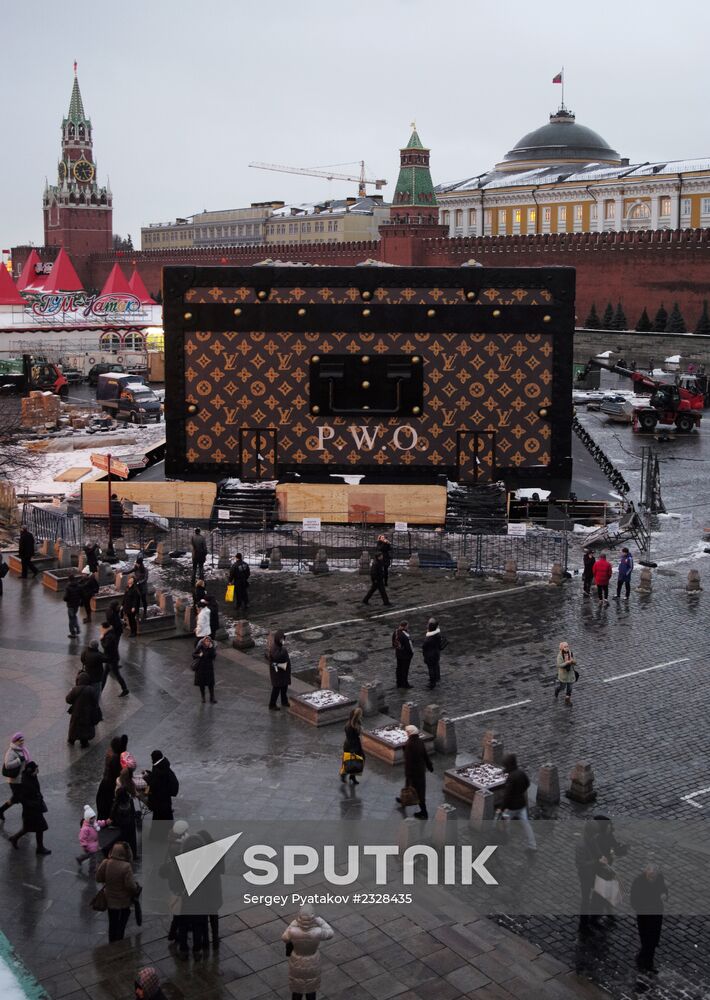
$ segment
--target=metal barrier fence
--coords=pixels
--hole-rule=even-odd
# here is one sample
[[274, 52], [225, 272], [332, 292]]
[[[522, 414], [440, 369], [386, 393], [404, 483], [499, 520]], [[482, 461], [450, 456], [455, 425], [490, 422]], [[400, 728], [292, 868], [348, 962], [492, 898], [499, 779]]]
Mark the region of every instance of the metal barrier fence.
[[[122, 537], [127, 545], [142, 549], [152, 540], [166, 543], [169, 551], [190, 552], [190, 541], [196, 526], [200, 526], [215, 559], [226, 546], [231, 560], [239, 550], [250, 564], [259, 565], [277, 547], [284, 565], [306, 572], [319, 550], [324, 549], [330, 567], [355, 569], [363, 552], [373, 556], [381, 530], [363, 523], [350, 525], [323, 525], [319, 531], [304, 531], [301, 525], [284, 524], [255, 531], [226, 526], [210, 530], [204, 522], [174, 519], [157, 522], [125, 516], [113, 526], [117, 538]], [[473, 572], [502, 571], [508, 560], [514, 560], [520, 572], [547, 572], [555, 561], [568, 570], [568, 538], [566, 533], [531, 529], [522, 537], [487, 533], [478, 529], [453, 532], [413, 527], [406, 531], [385, 533], [392, 543], [393, 562], [403, 564], [417, 553], [422, 568], [455, 569], [459, 560], [466, 560]], [[93, 539], [105, 544], [108, 529], [107, 518], [64, 514], [27, 503], [23, 511], [23, 521], [38, 539], [62, 539], [75, 543]]]

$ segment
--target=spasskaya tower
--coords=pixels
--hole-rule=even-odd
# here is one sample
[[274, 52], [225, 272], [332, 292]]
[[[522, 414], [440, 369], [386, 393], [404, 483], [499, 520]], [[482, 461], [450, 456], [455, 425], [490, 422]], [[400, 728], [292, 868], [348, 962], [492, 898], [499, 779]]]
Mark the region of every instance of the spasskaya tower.
[[43, 199], [45, 245], [63, 247], [70, 254], [80, 274], [86, 271], [86, 263], [91, 254], [110, 251], [112, 246], [112, 195], [109, 187], [98, 187], [97, 170], [93, 155], [92, 125], [84, 110], [75, 63], [73, 85], [68, 113], [62, 123], [61, 157], [59, 162], [57, 184], [46, 186]]

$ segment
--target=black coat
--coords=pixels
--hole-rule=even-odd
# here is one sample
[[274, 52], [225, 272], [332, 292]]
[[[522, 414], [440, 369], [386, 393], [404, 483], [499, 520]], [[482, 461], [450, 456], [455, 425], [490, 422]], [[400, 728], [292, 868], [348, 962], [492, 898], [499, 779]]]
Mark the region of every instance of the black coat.
[[513, 810], [518, 810], [527, 807], [527, 790], [530, 784], [529, 778], [521, 768], [516, 768], [507, 775], [505, 783], [503, 787], [501, 799], [501, 808]]
[[104, 634], [100, 641], [104, 652], [105, 658], [109, 663], [118, 663], [119, 659], [118, 644], [118, 637], [112, 628]]
[[194, 655], [193, 666], [195, 674], [194, 683], [197, 686], [209, 687], [214, 685], [215, 681], [214, 666], [216, 655], [216, 647], [213, 645], [208, 648], [200, 643], [196, 649]]
[[[270, 656], [268, 651], [264, 654], [269, 666], [270, 680], [272, 687], [283, 688], [290, 686], [291, 682], [291, 667], [289, 654], [285, 647], [281, 646]], [[285, 665], [285, 670], [283, 667], [279, 669], [278, 664]]]
[[167, 758], [163, 758], [146, 773], [145, 778], [148, 788], [148, 806], [152, 813], [155, 820], [173, 820], [172, 798], [178, 795], [179, 789], [179, 782], [171, 768]]
[[123, 630], [123, 622], [120, 613], [117, 609], [113, 610], [109, 608], [106, 614], [106, 618], [105, 619], [106, 623], [110, 624], [118, 639], [121, 637]]
[[210, 611], [210, 631], [214, 636], [220, 627], [219, 612], [219, 607], [216, 600], [213, 598], [208, 599], [208, 604]]
[[438, 628], [433, 634], [425, 636], [422, 645], [423, 658], [426, 666], [438, 666], [440, 659], [441, 652], [447, 644]]
[[425, 746], [418, 735], [413, 735], [408, 738], [403, 750], [405, 769], [405, 783], [416, 788], [424, 787], [426, 779], [426, 770], [433, 772], [433, 767]]
[[122, 799], [121, 804], [115, 797], [112, 804], [110, 816], [111, 826], [115, 827], [120, 830], [120, 839], [129, 844], [132, 853], [135, 858], [137, 854], [136, 819], [136, 813], [132, 798], [130, 796]]
[[81, 590], [82, 600], [88, 604], [91, 598], [95, 596], [99, 592], [100, 588], [99, 582], [93, 574], [91, 574], [80, 584]]
[[120, 752], [114, 751], [112, 747], [106, 752], [103, 776], [97, 791], [96, 801], [97, 805], [97, 817], [102, 820], [109, 818], [115, 793], [117, 779], [121, 773]]
[[98, 568], [99, 561], [100, 549], [97, 544], [88, 544], [84, 546], [84, 550], [89, 567], [92, 572]]
[[583, 559], [583, 576], [587, 578], [591, 578], [593, 574], [593, 567], [596, 560], [594, 554], [590, 553], [585, 553]]
[[65, 700], [70, 706], [71, 719], [69, 727], [68, 740], [83, 740], [90, 741], [95, 737], [95, 724], [99, 719], [99, 711], [96, 693], [87, 680], [83, 683], [78, 683], [67, 695]]
[[409, 635], [399, 628], [394, 631], [392, 638], [392, 643], [395, 650], [396, 661], [399, 663], [409, 664], [413, 657], [413, 646]]
[[68, 582], [65, 591], [63, 599], [69, 609], [76, 611], [81, 607], [82, 594], [80, 585], [78, 581], [75, 579]]
[[250, 567], [246, 562], [242, 561], [241, 562], [235, 561], [230, 569], [229, 582], [235, 585], [235, 590], [239, 591], [243, 593], [249, 588]]
[[376, 559], [372, 561], [370, 569], [370, 575], [371, 579], [374, 584], [380, 584], [384, 585], [385, 567], [384, 559]]
[[33, 534], [28, 531], [20, 533], [18, 551], [20, 558], [29, 558], [33, 556], [35, 552], [35, 540]]
[[193, 602], [195, 606], [198, 606], [201, 600], [207, 599], [206, 587], [197, 585], [199, 586], [195, 586], [193, 593]]
[[388, 541], [378, 541], [376, 547], [376, 553], [383, 553], [383, 562], [387, 567], [391, 564], [392, 558], [392, 544]]
[[83, 669], [88, 676], [91, 683], [94, 684], [101, 682], [103, 678], [103, 671], [105, 660], [104, 656], [100, 650], [88, 648], [83, 651], [81, 655], [81, 661]]
[[141, 606], [141, 595], [137, 585], [135, 583], [132, 587], [128, 587], [125, 592], [122, 599], [122, 608], [125, 614], [137, 612]]
[[134, 577], [136, 585], [140, 593], [147, 592], [149, 575], [146, 566], [137, 562], [129, 573]]
[[364, 754], [361, 742], [361, 731], [348, 723], [345, 727], [345, 738], [343, 746], [343, 751], [364, 757]]
[[22, 816], [24, 832], [40, 833], [45, 831], [49, 828], [44, 815], [46, 808], [36, 773], [24, 771], [21, 779], [22, 797]]
[[207, 541], [204, 535], [194, 533], [191, 539], [192, 560], [196, 563], [203, 564], [207, 558], [208, 550]]

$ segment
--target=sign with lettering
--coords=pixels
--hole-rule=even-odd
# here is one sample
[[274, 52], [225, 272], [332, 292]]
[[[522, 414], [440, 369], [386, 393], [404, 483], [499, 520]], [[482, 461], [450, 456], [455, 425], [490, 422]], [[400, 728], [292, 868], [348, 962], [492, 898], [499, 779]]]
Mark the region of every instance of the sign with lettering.
[[128, 293], [114, 293], [103, 295], [90, 295], [83, 291], [73, 292], [33, 292], [23, 293], [28, 303], [27, 307], [32, 316], [44, 319], [60, 316], [66, 318], [67, 312], [74, 317], [86, 319], [99, 318], [103, 321], [119, 321], [124, 323], [133, 316], [144, 311], [139, 297]]
[[230, 520], [231, 514], [230, 510], [226, 509], [219, 508], [217, 514], [218, 512], [218, 520]]
[[151, 509], [150, 505], [146, 504], [138, 504], [134, 503], [132, 509], [132, 513], [134, 517], [140, 518], [144, 518], [148, 517], [151, 513]]
[[523, 523], [508, 523], [507, 528], [507, 535], [513, 537], [526, 537], [527, 531], [527, 524]]
[[321, 518], [317, 517], [307, 517], [303, 518], [302, 529], [305, 532], [321, 532]]
[[[111, 458], [110, 469], [111, 475], [121, 478], [127, 479], [130, 471], [128, 465], [114, 458]], [[109, 468], [108, 455], [97, 453], [92, 453], [90, 459], [93, 467], [108, 472]]]
[[394, 527], [394, 532], [405, 532], [409, 531], [407, 522], [395, 522]]

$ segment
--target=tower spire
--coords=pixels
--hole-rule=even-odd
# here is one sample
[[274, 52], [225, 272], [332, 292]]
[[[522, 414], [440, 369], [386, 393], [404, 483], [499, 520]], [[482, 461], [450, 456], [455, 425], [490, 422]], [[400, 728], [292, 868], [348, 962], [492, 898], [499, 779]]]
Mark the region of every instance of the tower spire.
[[406, 147], [400, 150], [400, 171], [394, 195], [391, 216], [397, 218], [415, 219], [420, 222], [438, 222], [437, 202], [429, 166], [430, 151], [423, 144], [418, 134], [415, 122], [411, 122], [412, 133]]
[[74, 65], [74, 77], [69, 109], [67, 120], [76, 125], [87, 122], [80, 90], [77, 73], [77, 63], [75, 60]]

